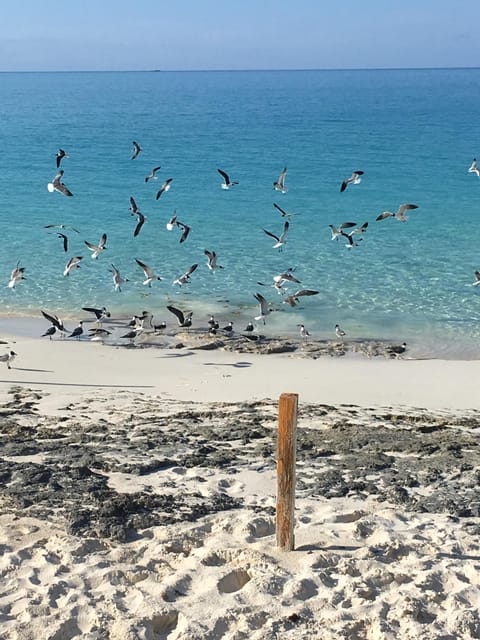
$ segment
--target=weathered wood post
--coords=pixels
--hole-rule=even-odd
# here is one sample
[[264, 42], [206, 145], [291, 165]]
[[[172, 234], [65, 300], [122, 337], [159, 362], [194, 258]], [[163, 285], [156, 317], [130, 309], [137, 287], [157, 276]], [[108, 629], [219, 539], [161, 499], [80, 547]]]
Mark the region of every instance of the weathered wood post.
[[296, 437], [298, 394], [290, 393], [282, 393], [279, 399], [277, 463], [277, 494], [276, 517], [276, 534], [277, 546], [286, 551], [294, 550], [294, 520], [295, 498], [296, 464]]

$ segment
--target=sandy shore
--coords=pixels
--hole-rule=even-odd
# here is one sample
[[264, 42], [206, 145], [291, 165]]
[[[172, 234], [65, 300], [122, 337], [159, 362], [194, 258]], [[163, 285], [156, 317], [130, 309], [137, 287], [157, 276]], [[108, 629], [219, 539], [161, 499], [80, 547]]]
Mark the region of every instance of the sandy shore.
[[[108, 346], [97, 343], [3, 335], [3, 352], [13, 349], [18, 355], [10, 370], [0, 362], [0, 406], [1, 420], [0, 473], [2, 480], [0, 527], [0, 635], [7, 640], [70, 639], [104, 640], [305, 639], [480, 638], [480, 497], [479, 396], [480, 362], [373, 358], [354, 352], [341, 357], [306, 358], [301, 352], [264, 355], [216, 350]], [[278, 396], [285, 391], [299, 393], [296, 551], [284, 554], [275, 547], [275, 446]]]

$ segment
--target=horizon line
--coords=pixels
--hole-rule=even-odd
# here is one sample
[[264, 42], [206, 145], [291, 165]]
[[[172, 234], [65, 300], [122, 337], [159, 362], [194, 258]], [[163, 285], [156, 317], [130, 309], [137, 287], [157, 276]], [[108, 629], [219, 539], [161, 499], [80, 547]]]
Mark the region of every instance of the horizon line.
[[285, 68], [238, 68], [211, 69], [207, 68], [203, 69], [163, 69], [159, 68], [137, 69], [46, 69], [38, 70], [32, 69], [4, 70], [0, 70], [0, 73], [206, 73], [215, 73], [258, 72], [297, 72], [320, 71], [393, 71], [428, 70], [473, 70], [480, 69], [480, 66], [445, 66], [431, 67], [427, 66], [409, 67], [398, 66], [400, 67], [311, 67]]

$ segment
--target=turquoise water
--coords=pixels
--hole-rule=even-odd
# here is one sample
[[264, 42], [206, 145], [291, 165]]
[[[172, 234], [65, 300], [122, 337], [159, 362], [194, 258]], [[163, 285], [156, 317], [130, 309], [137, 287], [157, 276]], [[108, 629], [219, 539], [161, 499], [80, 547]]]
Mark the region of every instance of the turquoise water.
[[[99, 73], [1, 73], [0, 132], [2, 141], [0, 194], [3, 247], [0, 257], [2, 315], [39, 315], [40, 307], [74, 319], [82, 316], [81, 306], [107, 306], [114, 313], [137, 313], [148, 307], [158, 320], [176, 321], [165, 308], [167, 303], [194, 310], [194, 326], [204, 326], [210, 312], [240, 329], [259, 312], [253, 295], [259, 290], [277, 310], [267, 318], [266, 333], [298, 332], [297, 323], [304, 323], [314, 338], [332, 337], [337, 321], [350, 336], [406, 340], [417, 353], [450, 357], [480, 358], [480, 287], [469, 286], [480, 266], [480, 178], [467, 171], [473, 158], [480, 155], [480, 127], [477, 104], [480, 93], [480, 69], [449, 70]], [[303, 287], [320, 291], [291, 309], [272, 287], [257, 285], [258, 281], [270, 284], [274, 275], [292, 266]], [[370, 224], [359, 246], [348, 249], [343, 241], [332, 241], [328, 225], [348, 220]], [[56, 172], [55, 153], [60, 146], [70, 155], [62, 163], [65, 183], [74, 194], [72, 199], [46, 189]], [[273, 203], [294, 214], [283, 251], [271, 248], [274, 242], [262, 229], [280, 234], [284, 222]], [[405, 224], [392, 219], [376, 222], [377, 214], [407, 202], [419, 205]], [[193, 228], [186, 242], [179, 245], [180, 231], [169, 233], [164, 226], [175, 210], [179, 219]], [[75, 227], [80, 233], [67, 229], [70, 245], [65, 255], [60, 239], [43, 226], [59, 223]], [[131, 195], [148, 219], [138, 238], [132, 235], [137, 222], [128, 209]], [[163, 279], [148, 290], [135, 257], [150, 265]], [[83, 241], [97, 243], [104, 231], [108, 236], [107, 249], [94, 261]], [[171, 283], [193, 263], [200, 264], [189, 284], [181, 288]], [[115, 292], [109, 267], [114, 263], [128, 280], [121, 292]], [[340, 183], [356, 169], [365, 171], [362, 181], [340, 193]], [[9, 290], [9, 274], [19, 260], [27, 279]], [[210, 274], [203, 249], [215, 250], [223, 269]], [[64, 263], [74, 255], [83, 255], [81, 268], [64, 278]], [[215, 169], [222, 168], [239, 184], [226, 192]], [[272, 190], [283, 166], [288, 168], [285, 194]], [[170, 190], [155, 201], [155, 195], [165, 178], [173, 178]], [[132, 139], [144, 148], [136, 160], [131, 160]], [[159, 164], [158, 180], [145, 183], [144, 179]]]

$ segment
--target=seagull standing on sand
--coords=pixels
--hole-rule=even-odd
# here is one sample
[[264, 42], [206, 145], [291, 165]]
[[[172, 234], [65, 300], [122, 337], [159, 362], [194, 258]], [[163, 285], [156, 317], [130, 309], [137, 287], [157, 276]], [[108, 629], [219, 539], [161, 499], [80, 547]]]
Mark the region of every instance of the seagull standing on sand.
[[69, 157], [67, 153], [62, 149], [60, 149], [57, 151], [56, 158], [56, 165], [57, 169], [60, 168], [60, 165], [63, 158], [67, 158]]
[[80, 321], [78, 325], [69, 336], [71, 338], [77, 338], [77, 340], [80, 340], [80, 338], [83, 333], [83, 321]]
[[207, 263], [208, 269], [212, 272], [213, 272], [217, 269], [223, 269], [223, 266], [217, 264], [217, 259], [216, 252], [205, 249], [204, 252], [208, 259]]
[[103, 233], [97, 246], [87, 241], [84, 241], [89, 250], [93, 251], [92, 252], [91, 258], [96, 259], [100, 253], [106, 249], [107, 234]]
[[57, 329], [55, 325], [51, 325], [45, 332], [45, 333], [40, 336], [42, 337], [49, 336], [49, 339], [52, 340], [52, 336], [56, 333]]
[[282, 249], [286, 242], [286, 237], [289, 227], [289, 223], [287, 219], [284, 224], [283, 233], [279, 236], [278, 236], [267, 230], [263, 229], [264, 233], [276, 240], [276, 242], [273, 246], [273, 248], [278, 248]]
[[5, 362], [7, 366], [8, 369], [11, 369], [11, 364], [15, 358], [17, 354], [12, 350], [11, 350], [6, 354], [4, 354], [0, 355], [0, 362]]
[[145, 177], [145, 181], [147, 184], [150, 180], [154, 179], [157, 179], [157, 175], [155, 174], [161, 169], [161, 165], [157, 167], [153, 168], [150, 174], [151, 175], [149, 175]]
[[19, 263], [17, 263], [16, 267], [12, 270], [9, 282], [7, 287], [12, 289], [15, 288], [17, 282], [18, 282], [25, 279], [24, 275], [25, 269], [25, 267], [19, 267]]
[[72, 270], [79, 269], [80, 267], [80, 261], [84, 258], [81, 256], [75, 256], [70, 259], [67, 263], [64, 269], [63, 274], [64, 277], [69, 275]]
[[152, 282], [156, 280], [160, 281], [163, 279], [156, 275], [152, 269], [146, 264], [138, 259], [134, 258], [136, 262], [144, 272], [146, 278], [143, 283], [143, 285], [147, 285], [151, 287]]
[[337, 337], [343, 340], [343, 337], [346, 336], [346, 332], [337, 324], [335, 326], [335, 332]]
[[341, 192], [345, 191], [345, 190], [349, 184], [359, 184], [361, 181], [361, 176], [363, 176], [364, 172], [359, 170], [353, 172], [351, 176], [343, 181], [341, 185], [340, 190]]
[[404, 342], [400, 345], [393, 345], [388, 347], [386, 351], [389, 356], [392, 357], [400, 359], [405, 352], [407, 348], [407, 344], [408, 343]]
[[390, 217], [394, 217], [400, 221], [405, 222], [408, 220], [408, 216], [405, 215], [405, 211], [417, 209], [419, 205], [411, 204], [400, 204], [398, 211], [394, 213], [389, 211], [386, 211], [377, 216], [376, 221], [383, 220]]
[[230, 180], [229, 176], [226, 172], [221, 169], [217, 169], [218, 173], [222, 176], [224, 181], [221, 185], [221, 189], [227, 190], [231, 187], [238, 184], [238, 182]]
[[132, 141], [133, 148], [132, 153], [132, 160], [136, 159], [141, 151], [143, 150], [140, 146], [136, 141]]
[[303, 324], [299, 324], [296, 326], [300, 327], [300, 333], [301, 337], [305, 339], [310, 336], [310, 334]]
[[167, 309], [176, 316], [179, 327], [185, 328], [189, 328], [192, 324], [192, 320], [193, 312], [189, 312], [185, 314], [184, 312], [177, 308], [171, 305], [167, 305]]
[[286, 166], [281, 172], [279, 177], [277, 181], [274, 181], [273, 186], [274, 190], [279, 191], [283, 194], [285, 194], [286, 193], [288, 189], [285, 185], [285, 181], [287, 170]]
[[156, 197], [156, 201], [160, 198], [163, 193], [167, 192], [170, 188], [171, 183], [174, 179], [170, 178], [165, 181], [157, 192]]
[[112, 269], [109, 271], [113, 274], [112, 275], [114, 286], [114, 290], [120, 292], [121, 292], [121, 285], [128, 281], [128, 279], [122, 277], [119, 270], [112, 264]]
[[73, 194], [65, 185], [61, 180], [62, 176], [63, 176], [64, 172], [63, 170], [59, 170], [55, 176], [52, 182], [47, 184], [48, 192], [52, 192], [56, 191], [66, 196], [73, 196]]
[[477, 165], [477, 160], [478, 159], [474, 158], [471, 165], [468, 170], [469, 173], [475, 173], [479, 178], [480, 176], [480, 170]]

